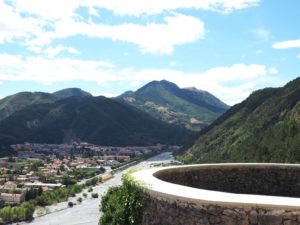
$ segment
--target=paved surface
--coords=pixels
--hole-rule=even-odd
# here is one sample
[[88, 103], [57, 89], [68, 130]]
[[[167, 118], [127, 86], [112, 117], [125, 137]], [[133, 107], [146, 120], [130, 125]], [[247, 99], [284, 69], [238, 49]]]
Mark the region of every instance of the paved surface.
[[[206, 190], [185, 186], [163, 181], [153, 176], [155, 172], [162, 170], [162, 168], [153, 168], [151, 169], [138, 171], [132, 175], [135, 179], [139, 180], [148, 187], [149, 191], [161, 197], [176, 200], [180, 200], [184, 202], [191, 202], [195, 204], [203, 205], [203, 203], [208, 204], [213, 204], [225, 207], [244, 207], [248, 208], [255, 207], [284, 209], [300, 209], [300, 198], [259, 195], [247, 194], [238, 194], [225, 192]], [[198, 168], [200, 172], [202, 168], [220, 168], [233, 166], [237, 167], [238, 166], [242, 167], [249, 166], [259, 167], [263, 168], [267, 166], [272, 166], [277, 167], [288, 166], [295, 167], [295, 165], [279, 164], [274, 164], [266, 163], [268, 164], [256, 163], [232, 163], [234, 164], [227, 163], [225, 164], [213, 164], [191, 165], [182, 166], [187, 172], [189, 168]], [[175, 170], [180, 170], [181, 168], [177, 166]]]
[[[67, 202], [63, 202], [53, 206], [48, 207], [43, 210], [51, 213], [43, 216], [38, 216], [38, 212], [35, 216], [35, 219], [31, 222], [15, 223], [22, 225], [82, 225], [97, 225], [100, 217], [99, 206], [100, 202], [100, 198], [96, 199], [91, 198], [91, 194], [84, 190], [89, 196], [85, 199], [82, 197], [82, 193], [77, 195], [75, 198], [71, 198], [69, 199], [76, 203], [76, 199], [80, 196], [84, 199], [81, 204], [76, 205], [72, 208], [67, 207]], [[95, 187], [93, 192], [97, 192], [101, 196], [107, 191], [109, 187], [119, 185], [121, 184], [121, 179], [123, 174], [130, 170], [134, 168], [150, 168], [152, 164], [167, 163], [174, 159], [171, 153], [163, 153], [159, 155], [149, 159], [145, 161], [122, 172], [115, 174], [114, 178], [106, 182]]]

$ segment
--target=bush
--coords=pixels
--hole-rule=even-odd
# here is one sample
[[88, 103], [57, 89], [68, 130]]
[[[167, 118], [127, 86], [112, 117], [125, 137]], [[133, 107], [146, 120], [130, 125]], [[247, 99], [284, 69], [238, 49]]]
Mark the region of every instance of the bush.
[[32, 218], [35, 208], [35, 207], [34, 203], [30, 202], [25, 202], [20, 205], [15, 207], [7, 206], [0, 209], [0, 219], [2, 219], [2, 222], [7, 223], [20, 221], [24, 221], [32, 219], [33, 217]]
[[98, 193], [92, 193], [91, 196], [93, 198], [98, 198], [98, 196], [99, 198]]
[[85, 197], [86, 199], [87, 195], [86, 193], [85, 193], [83, 193], [83, 197]]
[[82, 198], [80, 197], [76, 200], [80, 203], [82, 202]]
[[93, 188], [91, 186], [88, 190], [88, 192], [92, 192], [93, 190]]
[[67, 186], [76, 184], [77, 183], [75, 179], [69, 176], [66, 176], [62, 177], [62, 184]]
[[72, 202], [68, 202], [68, 206], [71, 207], [75, 206], [74, 205], [74, 203]]
[[100, 219], [100, 223], [98, 224], [105, 225], [137, 225], [141, 224], [142, 215], [143, 211], [142, 204], [144, 196], [144, 192], [142, 188], [136, 183], [125, 178], [123, 178], [123, 186], [114, 187], [110, 188], [105, 196], [103, 196], [101, 203], [101, 210], [103, 213]]

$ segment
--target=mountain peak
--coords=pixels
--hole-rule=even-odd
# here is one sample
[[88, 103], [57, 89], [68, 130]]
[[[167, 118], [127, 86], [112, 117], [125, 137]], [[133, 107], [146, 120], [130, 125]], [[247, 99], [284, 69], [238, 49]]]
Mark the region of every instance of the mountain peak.
[[201, 93], [205, 93], [207, 91], [199, 89], [198, 89], [194, 87], [185, 87], [187, 88], [183, 88], [183, 89], [195, 92]]
[[165, 80], [161, 80], [159, 81], [153, 81], [147, 84], [135, 92], [127, 92], [120, 96], [118, 98], [135, 107], [150, 114], [151, 116], [169, 123], [175, 124], [179, 126], [193, 130], [198, 130], [210, 123], [229, 108], [228, 106], [212, 95], [205, 91], [202, 91], [195, 88], [191, 90], [186, 89], [182, 89], [172, 82]]
[[74, 96], [93, 96], [90, 93], [86, 92], [79, 88], [66, 88], [68, 89], [63, 89], [59, 91], [53, 93], [54, 96], [58, 98], [66, 98]]

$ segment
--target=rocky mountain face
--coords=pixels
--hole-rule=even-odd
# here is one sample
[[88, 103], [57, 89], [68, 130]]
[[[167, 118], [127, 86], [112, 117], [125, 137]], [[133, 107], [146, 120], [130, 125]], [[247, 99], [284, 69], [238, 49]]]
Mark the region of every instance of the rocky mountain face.
[[192, 130], [198, 131], [209, 124], [226, 111], [229, 107], [211, 94], [205, 91], [199, 90], [195, 88], [180, 88], [175, 84], [165, 80], [160, 81], [154, 81], [149, 83], [135, 92], [129, 91], [116, 98], [119, 100], [135, 107], [149, 114], [153, 117], [172, 124]]

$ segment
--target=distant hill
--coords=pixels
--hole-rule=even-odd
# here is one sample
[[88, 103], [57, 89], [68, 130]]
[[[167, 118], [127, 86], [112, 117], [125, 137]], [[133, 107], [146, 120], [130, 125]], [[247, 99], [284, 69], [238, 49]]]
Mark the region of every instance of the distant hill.
[[281, 88], [268, 88], [254, 92], [243, 102], [233, 107], [206, 129], [202, 130], [198, 139], [184, 154], [178, 157], [185, 162], [190, 163], [223, 162], [279, 162], [300, 163], [300, 77]]
[[[26, 142], [45, 143], [69, 143], [73, 141], [79, 140], [101, 145], [121, 146], [146, 145], [150, 145], [159, 143], [164, 144], [181, 145], [195, 137], [194, 133], [173, 126], [155, 119], [133, 107], [117, 101], [103, 97], [97, 97], [83, 96], [75, 96], [56, 101], [52, 103], [40, 104], [31, 105], [14, 113], [0, 122], [0, 137], [10, 138], [18, 143]], [[54, 95], [48, 95], [50, 99]]]
[[53, 103], [59, 100], [73, 96], [91, 96], [91, 94], [83, 91], [81, 89], [77, 88], [68, 88], [70, 89], [66, 89], [53, 93], [54, 94], [39, 92], [21, 92], [7, 97], [0, 100], [0, 120], [4, 119], [13, 114], [13, 113], [23, 109], [28, 106], [36, 104], [47, 103]]
[[135, 92], [129, 91], [116, 98], [120, 101], [124, 102], [150, 114], [152, 116], [163, 121], [192, 130], [199, 130], [209, 124], [226, 111], [229, 107], [214, 96], [208, 92], [199, 90], [195, 88], [187, 88], [181, 89], [175, 84], [165, 80], [160, 81], [154, 81], [149, 83]]

